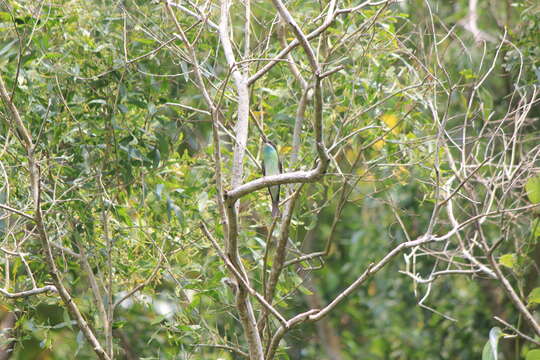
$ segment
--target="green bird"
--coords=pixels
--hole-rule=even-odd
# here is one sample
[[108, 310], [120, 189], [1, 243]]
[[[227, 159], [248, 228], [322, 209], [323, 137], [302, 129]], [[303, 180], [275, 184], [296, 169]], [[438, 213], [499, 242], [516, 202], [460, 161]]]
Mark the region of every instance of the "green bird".
[[[276, 175], [282, 173], [282, 166], [279, 157], [277, 149], [273, 143], [266, 141], [263, 146], [263, 172], [265, 176], [270, 175]], [[272, 217], [276, 217], [279, 213], [279, 208], [278, 210], [279, 203], [280, 189], [280, 185], [268, 186], [269, 191], [272, 201]]]

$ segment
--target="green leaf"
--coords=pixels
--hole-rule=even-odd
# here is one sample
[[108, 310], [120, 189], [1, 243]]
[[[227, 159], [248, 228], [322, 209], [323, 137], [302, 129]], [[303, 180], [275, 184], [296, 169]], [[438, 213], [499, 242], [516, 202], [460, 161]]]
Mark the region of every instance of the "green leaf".
[[498, 342], [500, 338], [503, 334], [499, 327], [494, 327], [490, 330], [489, 337], [489, 341], [485, 345], [483, 349], [482, 356], [482, 360], [498, 360], [498, 354], [497, 350]]
[[151, 325], [156, 325], [160, 323], [165, 320], [166, 320], [166, 316], [162, 315], [160, 315], [156, 317], [152, 320]]
[[134, 225], [133, 224], [131, 218], [131, 217], [128, 213], [127, 209], [123, 207], [115, 207], [115, 212], [117, 219], [130, 226]]
[[114, 321], [112, 325], [113, 329], [119, 329], [123, 328], [126, 324], [126, 321]]
[[13, 45], [17, 43], [19, 41], [16, 39], [9, 43], [0, 50], [0, 56], [4, 55], [7, 52], [13, 47]]
[[504, 254], [506, 255], [502, 255], [499, 259], [499, 264], [512, 269], [516, 265], [517, 259], [516, 254]]
[[90, 101], [89, 100], [88, 104], [100, 104], [105, 105], [108, 103], [103, 99], [95, 99]]
[[529, 294], [528, 299], [528, 303], [531, 304], [540, 304], [540, 287], [536, 287], [538, 288], [534, 288]]
[[313, 295], [313, 291], [312, 291], [306, 287], [302, 285], [301, 284], [298, 288], [303, 294], [308, 295]]
[[71, 329], [71, 325], [75, 325], [77, 324], [75, 320], [71, 320], [66, 322], [61, 322], [51, 327], [54, 329], [59, 329], [65, 327], [70, 327]]
[[525, 186], [525, 188], [527, 192], [528, 197], [531, 203], [535, 204], [540, 203], [540, 176], [536, 176], [529, 179], [528, 180]]
[[0, 12], [0, 21], [5, 22], [11, 21], [11, 17], [8, 12], [2, 12], [4, 11]]
[[477, 78], [476, 74], [470, 69], [464, 69], [460, 71], [459, 74], [465, 77], [465, 79], [470, 80], [468, 79], [473, 79]]
[[531, 224], [531, 231], [533, 238], [537, 238], [540, 237], [540, 218], [537, 218], [533, 220]]
[[136, 37], [132, 39], [132, 41], [141, 43], [146, 45], [150, 45], [154, 44], [154, 41], [149, 39], [138, 37]]
[[525, 360], [540, 360], [540, 349], [535, 349], [527, 352]]

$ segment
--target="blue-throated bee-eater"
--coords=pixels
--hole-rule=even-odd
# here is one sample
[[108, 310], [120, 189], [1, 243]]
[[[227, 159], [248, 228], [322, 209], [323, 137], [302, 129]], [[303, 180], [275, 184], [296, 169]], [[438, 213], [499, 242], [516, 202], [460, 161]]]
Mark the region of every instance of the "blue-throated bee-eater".
[[[282, 173], [282, 167], [277, 149], [273, 143], [266, 141], [263, 146], [263, 164], [262, 168], [265, 176], [276, 175]], [[280, 185], [274, 185], [268, 187], [269, 191], [272, 201], [272, 217], [276, 217], [279, 213], [279, 209]]]

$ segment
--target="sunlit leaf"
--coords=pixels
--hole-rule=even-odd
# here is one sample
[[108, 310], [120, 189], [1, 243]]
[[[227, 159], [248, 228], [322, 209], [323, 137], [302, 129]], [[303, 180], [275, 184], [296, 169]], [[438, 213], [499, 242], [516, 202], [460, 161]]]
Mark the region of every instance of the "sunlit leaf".
[[391, 113], [388, 113], [381, 116], [382, 121], [388, 126], [388, 128], [392, 129], [392, 133], [396, 135], [400, 133], [400, 130], [398, 126], [397, 127], [398, 122], [398, 118], [395, 114]]
[[525, 360], [540, 360], [540, 349], [536, 349], [528, 351], [526, 355]]
[[536, 204], [540, 203], [540, 176], [536, 176], [527, 180], [525, 187], [529, 200], [531, 203]]
[[291, 153], [289, 152], [293, 149], [292, 148], [291, 146], [283, 146], [282, 148], [281, 146], [280, 153], [285, 155]]
[[516, 265], [517, 259], [516, 254], [504, 254], [506, 255], [502, 255], [499, 259], [499, 263], [504, 266], [512, 269]]
[[381, 150], [383, 147], [385, 142], [382, 138], [381, 140], [376, 141], [372, 146], [375, 150]]
[[346, 149], [345, 156], [349, 164], [350, 165], [352, 165], [354, 162], [358, 154], [353, 148]]
[[529, 304], [540, 304], [540, 287], [536, 287], [530, 292], [527, 299]]

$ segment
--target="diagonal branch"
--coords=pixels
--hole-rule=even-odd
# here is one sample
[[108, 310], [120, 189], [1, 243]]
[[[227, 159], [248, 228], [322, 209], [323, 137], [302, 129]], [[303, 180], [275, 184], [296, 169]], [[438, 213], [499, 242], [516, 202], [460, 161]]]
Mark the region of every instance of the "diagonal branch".
[[277, 9], [280, 15], [289, 25], [292, 29], [297, 39], [303, 48], [308, 58], [311, 67], [313, 71], [318, 76], [320, 71], [319, 65], [314, 52], [306, 36], [303, 32], [290, 13], [281, 0], [272, 0], [273, 4]]
[[[380, 1], [366, 1], [355, 7], [341, 9], [334, 11], [332, 15], [329, 14], [326, 18], [323, 24], [305, 36], [307, 40], [313, 39], [322, 34], [334, 21], [338, 15], [353, 13], [367, 6], [376, 6], [385, 4], [392, 0], [384, 0]], [[274, 59], [270, 61], [247, 80], [248, 87], [250, 86], [264, 75], [278, 63], [284, 59], [288, 53], [289, 53], [300, 44], [300, 40], [295, 39], [279, 52]]]
[[327, 305], [321, 309], [311, 309], [297, 315], [279, 328], [274, 334], [267, 350], [266, 359], [268, 360], [273, 359], [280, 341], [287, 331], [300, 324], [307, 321], [317, 321], [324, 317], [351, 294], [368, 279], [383, 268], [394, 258], [404, 250], [408, 248], [422, 245], [437, 240], [431, 236], [423, 236], [418, 239], [401, 243], [389, 252], [380, 260], [375, 264], [371, 263], [363, 273], [348, 287], [338, 295]]
[[217, 242], [209, 231], [205, 224], [201, 223], [201, 228], [206, 237], [209, 239], [220, 257], [221, 257], [225, 264], [229, 269], [236, 277], [240, 282], [243, 287], [252, 295], [269, 311], [282, 323], [286, 323], [285, 318], [270, 304], [266, 301], [264, 297], [255, 290], [249, 286], [248, 282], [243, 277], [236, 269], [219, 246]]

